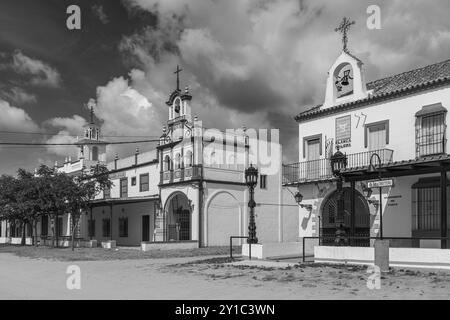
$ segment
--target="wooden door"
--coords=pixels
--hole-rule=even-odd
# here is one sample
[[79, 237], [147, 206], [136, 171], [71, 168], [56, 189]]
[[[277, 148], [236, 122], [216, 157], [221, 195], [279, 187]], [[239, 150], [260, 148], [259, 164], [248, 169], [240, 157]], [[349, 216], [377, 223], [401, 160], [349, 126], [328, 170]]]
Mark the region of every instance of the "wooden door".
[[142, 241], [145, 242], [151, 241], [150, 240], [150, 217], [149, 215], [146, 215], [142, 216]]
[[320, 143], [321, 143], [320, 139], [315, 139], [307, 141], [307, 159], [308, 163], [307, 168], [307, 178], [310, 179], [318, 179], [320, 176], [320, 147], [321, 147]]

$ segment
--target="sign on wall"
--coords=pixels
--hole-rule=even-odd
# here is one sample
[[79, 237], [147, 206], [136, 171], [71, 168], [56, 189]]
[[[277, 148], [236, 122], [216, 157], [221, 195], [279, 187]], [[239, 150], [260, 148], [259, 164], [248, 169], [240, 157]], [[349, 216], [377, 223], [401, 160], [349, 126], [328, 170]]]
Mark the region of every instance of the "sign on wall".
[[339, 118], [336, 119], [336, 147], [339, 147], [339, 149], [347, 148], [351, 147], [351, 115]]
[[377, 188], [388, 187], [392, 187], [394, 186], [394, 182], [391, 178], [391, 180], [386, 180], [374, 181], [368, 182], [368, 187], [371, 188]]
[[126, 173], [124, 171], [115, 173], [109, 175], [109, 177], [111, 180], [118, 179], [126, 177]]

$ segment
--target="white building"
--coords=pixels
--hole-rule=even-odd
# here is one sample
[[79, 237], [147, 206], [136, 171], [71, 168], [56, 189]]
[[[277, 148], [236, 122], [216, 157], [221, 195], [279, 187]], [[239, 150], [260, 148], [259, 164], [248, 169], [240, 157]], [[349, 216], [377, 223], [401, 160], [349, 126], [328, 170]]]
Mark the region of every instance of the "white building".
[[[244, 171], [251, 163], [259, 169], [258, 185], [255, 189], [257, 234], [260, 242], [298, 241], [298, 213], [291, 194], [282, 189], [281, 176], [281, 147], [276, 140], [267, 144], [271, 156], [260, 162], [260, 153], [267, 150], [260, 147], [261, 140], [256, 137], [255, 130], [247, 129], [221, 131], [204, 128], [201, 121], [191, 115], [191, 96], [187, 89], [183, 92], [178, 87], [170, 96], [166, 103], [168, 108], [168, 120], [156, 149], [142, 154], [137, 149], [135, 154], [125, 158], [116, 157], [111, 162], [106, 162], [107, 142], [101, 140], [100, 127], [95, 123], [93, 111], [79, 143], [79, 155], [75, 162], [68, 157], [63, 165], [58, 166], [58, 170], [71, 174], [78, 174], [98, 163], [106, 164], [114, 186], [93, 200], [91, 210], [82, 216], [76, 235], [80, 240], [114, 241], [120, 246], [137, 246], [144, 242], [148, 247], [174, 244], [179, 247], [220, 246], [229, 245], [230, 236], [248, 236], [248, 210], [249, 192], [245, 182]], [[68, 245], [70, 237], [70, 213], [58, 218], [55, 224], [55, 230], [62, 245]], [[49, 241], [52, 237], [51, 218], [43, 217], [38, 225], [38, 236]], [[291, 205], [279, 206], [283, 201], [289, 201]], [[7, 234], [5, 224], [3, 238], [12, 236]], [[246, 240], [235, 240], [234, 244], [238, 245]], [[14, 238], [21, 236], [19, 231], [14, 234]]]
[[[330, 159], [338, 146], [348, 159], [347, 168], [343, 171], [345, 208], [344, 227], [348, 236], [364, 237], [405, 238], [391, 240], [391, 247], [445, 248], [450, 242], [436, 238], [445, 238], [449, 236], [450, 223], [448, 205], [450, 199], [448, 174], [450, 162], [447, 125], [449, 121], [450, 95], [450, 61], [445, 61], [367, 83], [365, 79], [363, 62], [348, 52], [344, 50], [329, 70], [323, 103], [296, 116], [299, 127], [299, 163], [283, 166], [283, 185], [297, 188], [304, 197], [303, 203], [312, 205], [312, 212], [300, 208], [300, 219], [306, 221], [301, 226], [301, 237], [334, 237], [336, 230], [338, 193], [336, 189], [336, 179], [331, 172]], [[372, 188], [373, 192], [368, 200], [364, 193], [373, 182], [380, 179], [393, 180], [393, 185], [381, 189], [381, 201], [378, 187]], [[380, 171], [369, 170], [371, 156], [376, 153], [381, 158]], [[356, 245], [369, 245], [369, 239], [352, 242]], [[322, 244], [333, 244], [334, 239], [322, 239]], [[375, 155], [372, 163], [378, 170], [378, 160]]]

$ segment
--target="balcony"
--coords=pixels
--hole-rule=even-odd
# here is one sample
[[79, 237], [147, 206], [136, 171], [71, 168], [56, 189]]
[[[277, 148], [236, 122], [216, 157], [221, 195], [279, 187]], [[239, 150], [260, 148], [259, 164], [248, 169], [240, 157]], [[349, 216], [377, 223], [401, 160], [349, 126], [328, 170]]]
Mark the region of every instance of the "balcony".
[[185, 181], [197, 179], [201, 177], [202, 175], [202, 167], [200, 166], [191, 166], [193, 167], [188, 167], [184, 168], [161, 172], [160, 183], [161, 184], [168, 184], [176, 182], [180, 182]]
[[[287, 186], [315, 182], [331, 180], [333, 179], [330, 163], [330, 159], [318, 159], [320, 160], [309, 161], [287, 165], [283, 165], [283, 185]], [[389, 149], [381, 149], [383, 150], [372, 151], [347, 155], [348, 159], [348, 169], [369, 166], [371, 156], [376, 153], [381, 157], [382, 164], [388, 164], [393, 162], [393, 155], [394, 151]]]

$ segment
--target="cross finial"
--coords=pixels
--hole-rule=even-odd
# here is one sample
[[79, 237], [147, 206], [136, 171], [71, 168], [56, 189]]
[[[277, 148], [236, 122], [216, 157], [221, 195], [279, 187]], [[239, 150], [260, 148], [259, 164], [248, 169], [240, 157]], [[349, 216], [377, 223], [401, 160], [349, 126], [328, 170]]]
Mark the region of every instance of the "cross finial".
[[180, 68], [178, 64], [177, 67], [177, 68], [175, 72], [173, 73], [177, 75], [177, 90], [180, 90], [179, 79], [179, 73], [184, 70]]
[[339, 27], [335, 29], [335, 32], [339, 32], [342, 33], [342, 39], [343, 47], [343, 51], [348, 53], [348, 49], [347, 46], [348, 42], [348, 38], [347, 34], [351, 26], [356, 24], [355, 21], [350, 21], [350, 19], [346, 17], [344, 17], [342, 22], [340, 23]]

